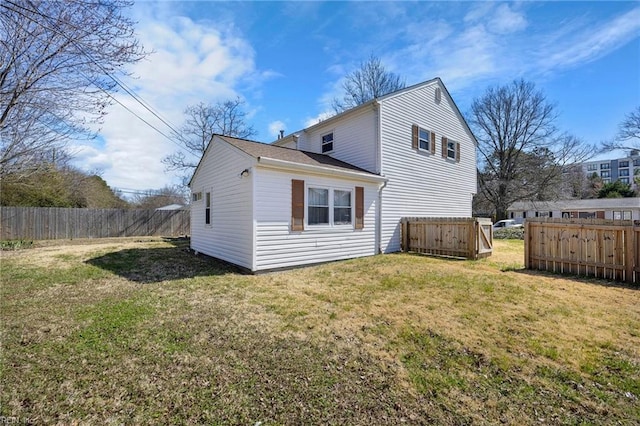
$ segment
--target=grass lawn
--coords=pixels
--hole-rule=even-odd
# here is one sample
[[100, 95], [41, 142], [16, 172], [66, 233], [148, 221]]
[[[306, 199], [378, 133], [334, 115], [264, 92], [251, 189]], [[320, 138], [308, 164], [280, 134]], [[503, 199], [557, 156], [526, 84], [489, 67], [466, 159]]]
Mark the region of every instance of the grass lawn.
[[186, 241], [125, 239], [63, 246], [46, 246], [1, 253], [0, 358], [0, 419], [41, 424], [370, 424], [640, 424], [640, 289], [603, 281], [563, 277], [524, 271], [522, 241], [496, 241], [494, 256], [480, 261], [459, 261], [404, 254], [383, 255], [258, 276], [242, 275], [212, 259], [188, 253]]

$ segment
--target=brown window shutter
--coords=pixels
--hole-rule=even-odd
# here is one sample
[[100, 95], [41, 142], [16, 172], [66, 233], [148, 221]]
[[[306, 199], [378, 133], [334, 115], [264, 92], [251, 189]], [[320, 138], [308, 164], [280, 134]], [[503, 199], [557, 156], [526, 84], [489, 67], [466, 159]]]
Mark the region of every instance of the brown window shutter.
[[430, 132], [430, 150], [431, 154], [435, 154], [436, 150], [435, 143], [436, 145], [436, 136], [435, 132]]
[[292, 213], [291, 222], [291, 231], [304, 231], [304, 180], [300, 180], [292, 179], [292, 202], [291, 209]]
[[357, 186], [355, 189], [355, 229], [364, 229], [364, 188]]
[[442, 149], [442, 156], [443, 158], [447, 158], [447, 138], [443, 136], [442, 139], [441, 145]]
[[414, 124], [413, 126], [412, 124], [412, 148], [417, 150], [418, 148], [418, 126]]
[[460, 143], [456, 142], [455, 148], [456, 150], [456, 162], [459, 162], [460, 160]]

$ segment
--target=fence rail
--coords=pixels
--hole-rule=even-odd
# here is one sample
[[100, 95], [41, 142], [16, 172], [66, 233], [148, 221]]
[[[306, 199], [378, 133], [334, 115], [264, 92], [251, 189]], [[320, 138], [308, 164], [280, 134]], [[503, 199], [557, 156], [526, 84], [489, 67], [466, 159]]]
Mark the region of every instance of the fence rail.
[[525, 268], [560, 273], [589, 276], [636, 284], [640, 284], [640, 223], [629, 221], [593, 219], [544, 219], [537, 218], [525, 220]]
[[486, 218], [426, 218], [408, 217], [401, 220], [402, 240], [402, 250], [406, 252], [414, 252], [433, 255], [459, 257], [469, 259], [477, 259], [491, 256], [493, 248], [493, 233], [491, 220]]
[[139, 236], [175, 236], [188, 235], [190, 231], [190, 215], [188, 210], [147, 210], [60, 208], [20, 207], [0, 207], [0, 240], [39, 240], [118, 237]]

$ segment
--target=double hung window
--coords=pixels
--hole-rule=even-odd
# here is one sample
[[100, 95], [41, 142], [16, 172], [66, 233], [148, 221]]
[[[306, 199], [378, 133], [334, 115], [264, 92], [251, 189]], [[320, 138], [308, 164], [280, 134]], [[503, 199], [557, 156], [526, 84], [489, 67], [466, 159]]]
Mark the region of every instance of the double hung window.
[[350, 225], [352, 222], [352, 191], [327, 188], [308, 187], [308, 216], [307, 223], [310, 225]]

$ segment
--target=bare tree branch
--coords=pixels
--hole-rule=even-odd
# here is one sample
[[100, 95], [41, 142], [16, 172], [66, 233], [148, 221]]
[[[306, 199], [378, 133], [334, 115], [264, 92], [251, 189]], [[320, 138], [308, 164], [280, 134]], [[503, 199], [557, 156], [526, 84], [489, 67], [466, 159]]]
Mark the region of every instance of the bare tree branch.
[[214, 134], [230, 136], [241, 138], [248, 138], [256, 134], [254, 127], [246, 123], [247, 114], [243, 109], [245, 102], [239, 98], [213, 104], [206, 104], [201, 102], [195, 105], [187, 107], [184, 112], [186, 119], [180, 130], [182, 132], [178, 136], [182, 149], [165, 157], [162, 161], [168, 171], [178, 171], [184, 174], [183, 179], [188, 180], [191, 176]]
[[470, 114], [469, 121], [478, 140], [478, 151], [480, 155], [479, 174], [480, 194], [485, 200], [492, 205], [498, 220], [506, 217], [506, 210], [514, 201], [529, 200], [542, 200], [558, 197], [563, 171], [572, 164], [583, 161], [592, 156], [596, 148], [585, 145], [573, 136], [559, 133], [555, 125], [557, 116], [554, 105], [550, 104], [542, 92], [536, 90], [533, 83], [517, 80], [506, 86], [488, 88], [484, 95], [473, 102]]
[[362, 62], [359, 68], [346, 76], [342, 86], [344, 90], [344, 95], [342, 99], [334, 98], [332, 105], [336, 113], [344, 111], [405, 87], [404, 81], [396, 74], [386, 70], [382, 64], [380, 59], [372, 55], [366, 62]]
[[32, 0], [4, 0], [0, 5], [0, 175], [27, 173], [37, 167], [42, 155], [49, 151], [61, 152], [71, 138], [90, 138], [94, 136], [89, 123], [100, 121], [109, 102], [109, 92], [115, 91], [116, 81], [112, 78], [115, 71], [126, 75], [122, 70], [125, 65], [136, 62], [146, 56], [133, 33], [133, 22], [122, 14], [123, 9], [132, 5], [128, 0], [69, 0], [64, 2]]

